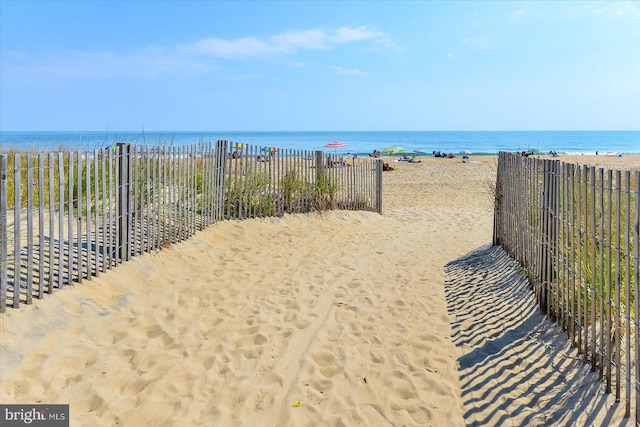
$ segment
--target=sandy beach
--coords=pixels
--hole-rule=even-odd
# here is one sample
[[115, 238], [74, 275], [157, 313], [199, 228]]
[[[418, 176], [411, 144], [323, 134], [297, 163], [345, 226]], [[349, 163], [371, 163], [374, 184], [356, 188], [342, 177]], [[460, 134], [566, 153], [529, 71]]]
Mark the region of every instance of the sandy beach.
[[[383, 175], [383, 213], [338, 211], [216, 224], [184, 243], [139, 257], [111, 271], [0, 315], [0, 403], [69, 403], [72, 426], [465, 426], [634, 425], [634, 418], [624, 419], [624, 402], [618, 404], [578, 356], [558, 327], [541, 315], [516, 265], [498, 248], [491, 247], [493, 218], [493, 188], [497, 166], [496, 157], [473, 157], [468, 161], [422, 157], [420, 163], [389, 162], [396, 169]], [[559, 160], [615, 168], [640, 168], [640, 157], [568, 156]]]

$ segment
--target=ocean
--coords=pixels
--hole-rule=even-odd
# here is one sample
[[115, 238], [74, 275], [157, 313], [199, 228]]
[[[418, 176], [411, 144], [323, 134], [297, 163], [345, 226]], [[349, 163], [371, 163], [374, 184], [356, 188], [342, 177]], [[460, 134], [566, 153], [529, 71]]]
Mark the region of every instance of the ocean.
[[467, 150], [474, 155], [494, 155], [501, 151], [524, 151], [534, 150], [541, 153], [547, 153], [552, 150], [562, 154], [593, 154], [597, 151], [601, 154], [613, 153], [624, 154], [640, 154], [640, 131], [307, 131], [271, 131], [249, 132], [209, 131], [162, 131], [143, 132], [139, 131], [113, 132], [100, 131], [84, 132], [75, 131], [63, 132], [0, 132], [0, 152], [8, 149], [49, 151], [54, 150], [86, 150], [107, 147], [119, 142], [129, 142], [137, 144], [181, 146], [220, 140], [253, 145], [286, 149], [327, 150], [323, 146], [333, 141], [343, 142], [348, 145], [337, 153], [365, 154], [391, 146], [400, 146], [407, 152], [418, 152], [430, 155], [434, 151], [459, 153]]

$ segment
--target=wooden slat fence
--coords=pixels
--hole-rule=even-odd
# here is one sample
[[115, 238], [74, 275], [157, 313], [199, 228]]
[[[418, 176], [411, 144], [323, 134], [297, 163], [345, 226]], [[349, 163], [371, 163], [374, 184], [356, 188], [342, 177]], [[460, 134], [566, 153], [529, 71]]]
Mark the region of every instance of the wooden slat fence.
[[493, 244], [500, 245], [519, 263], [528, 277], [541, 310], [561, 326], [593, 372], [598, 372], [608, 393], [615, 392], [616, 401], [624, 401], [626, 416], [630, 416], [633, 399], [636, 422], [640, 423], [640, 325], [640, 263], [638, 254], [640, 234], [640, 171], [616, 171], [564, 163], [554, 159], [543, 160], [504, 153], [499, 155], [496, 189]]
[[343, 159], [318, 151], [279, 149], [218, 141], [181, 147], [136, 145], [125, 143], [106, 149], [42, 153], [0, 153], [0, 312], [32, 301], [65, 286], [100, 274], [139, 254], [151, 252], [191, 237], [198, 231], [220, 220], [237, 220], [331, 209], [366, 210], [381, 213], [382, 162], [377, 159]]

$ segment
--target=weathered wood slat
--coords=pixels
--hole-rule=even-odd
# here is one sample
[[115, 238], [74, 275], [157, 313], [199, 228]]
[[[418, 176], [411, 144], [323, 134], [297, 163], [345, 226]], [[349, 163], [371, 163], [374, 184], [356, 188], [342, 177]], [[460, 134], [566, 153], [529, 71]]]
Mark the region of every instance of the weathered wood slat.
[[21, 214], [21, 206], [22, 202], [21, 195], [21, 187], [20, 166], [21, 158], [20, 154], [14, 154], [14, 195], [15, 199], [14, 206], [14, 216], [13, 220], [14, 232], [14, 250], [13, 254], [14, 262], [13, 308], [18, 308], [20, 304], [20, 299], [22, 291], [22, 280], [21, 276], [22, 266], [22, 258], [21, 254], [22, 250], [21, 239], [21, 225], [22, 221]]
[[624, 233], [625, 281], [625, 327], [626, 331], [625, 336], [626, 372], [625, 379], [626, 385], [625, 416], [629, 418], [631, 411], [631, 389], [632, 391], [631, 374], [633, 362], [631, 356], [631, 342], [632, 338], [631, 327], [631, 283], [630, 278], [631, 261], [630, 263], [631, 253], [630, 227], [631, 219], [631, 171], [625, 171], [625, 204], [626, 208], [624, 214], [625, 222]]
[[33, 167], [33, 156], [30, 152], [26, 157], [27, 189], [27, 249], [27, 265], [26, 288], [26, 296], [25, 300], [27, 304], [31, 304], [33, 295], [33, 263], [34, 259], [33, 255], [34, 251], [34, 239], [33, 204], [34, 190]]
[[0, 313], [6, 312], [7, 301], [8, 297], [8, 235], [7, 213], [8, 207], [8, 157], [4, 154], [0, 154]]
[[45, 192], [46, 188], [44, 182], [44, 174], [45, 168], [44, 161], [45, 157], [44, 153], [39, 153], [38, 156], [38, 234], [39, 232], [38, 241], [38, 298], [40, 299], [44, 298], [45, 277], [45, 261], [44, 257], [45, 243]]
[[82, 203], [83, 199], [82, 188], [82, 180], [83, 174], [82, 163], [82, 157], [81, 153], [78, 153], [77, 158], [77, 191], [76, 191], [74, 204], [77, 210], [77, 231], [75, 245], [77, 249], [75, 252], [76, 253], [77, 267], [77, 275], [76, 282], [81, 283], [83, 278], [82, 276], [84, 268], [83, 260], [82, 247]]
[[[635, 385], [640, 384], [640, 341], [637, 327], [640, 325], [640, 170], [635, 172], [635, 189], [634, 193], [635, 201], [634, 230], [633, 234], [634, 248], [634, 324], [636, 328], [634, 336], [635, 374]], [[635, 416], [636, 424], [640, 424], [640, 393], [636, 387], [632, 387], [635, 389]]]

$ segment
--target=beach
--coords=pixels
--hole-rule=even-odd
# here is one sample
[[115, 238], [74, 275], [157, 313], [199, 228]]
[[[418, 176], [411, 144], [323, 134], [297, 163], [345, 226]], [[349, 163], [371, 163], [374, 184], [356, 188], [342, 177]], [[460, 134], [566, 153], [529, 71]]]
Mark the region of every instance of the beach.
[[[634, 425], [633, 418], [624, 419], [624, 404], [617, 403], [569, 345], [565, 334], [539, 312], [518, 267], [492, 245], [493, 203], [497, 157], [472, 157], [467, 161], [419, 156], [420, 164], [384, 159], [396, 170], [383, 173], [383, 213], [340, 211], [217, 223], [186, 241], [137, 258], [100, 276], [59, 290], [32, 304], [0, 315], [0, 403], [69, 403], [71, 426], [210, 426], [311, 426], [620, 425]], [[640, 156], [561, 156], [562, 161], [625, 169], [640, 169]]]

